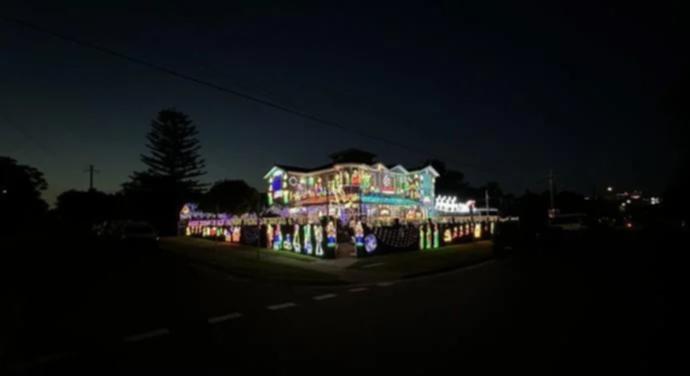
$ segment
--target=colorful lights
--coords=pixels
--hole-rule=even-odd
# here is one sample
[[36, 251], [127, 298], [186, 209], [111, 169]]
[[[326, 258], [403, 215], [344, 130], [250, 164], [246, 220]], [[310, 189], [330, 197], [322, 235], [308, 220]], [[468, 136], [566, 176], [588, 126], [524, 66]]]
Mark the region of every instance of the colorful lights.
[[293, 239], [293, 248], [294, 252], [299, 253], [301, 253], [301, 247], [300, 232], [300, 228], [298, 224], [294, 224]]
[[474, 200], [469, 200], [465, 203], [457, 201], [457, 197], [453, 196], [437, 196], [435, 202], [435, 209], [440, 212], [449, 213], [465, 214], [470, 213], [473, 208], [474, 208], [475, 202]]
[[364, 245], [364, 231], [363, 226], [361, 221], [357, 221], [356, 225], [355, 226], [355, 245], [356, 247], [360, 247]]
[[375, 251], [377, 247], [377, 240], [375, 235], [373, 234], [368, 234], [364, 239], [364, 243], [365, 249], [367, 253], [371, 253]]
[[473, 234], [475, 239], [481, 239], [482, 233], [482, 227], [480, 223], [476, 223], [474, 227], [474, 234]]
[[273, 244], [273, 249], [277, 251], [281, 249], [282, 247], [282, 242], [283, 240], [281, 230], [281, 226], [278, 224], [275, 229]]
[[327, 243], [327, 247], [335, 249], [337, 245], [337, 236], [335, 226], [333, 222], [334, 221], [328, 221], [326, 229]]
[[323, 227], [319, 224], [315, 224], [314, 227], [315, 249], [315, 255], [320, 257], [324, 255], [323, 246]]
[[313, 251], [311, 232], [311, 224], [307, 224], [303, 226], [304, 240], [304, 249], [306, 253], [306, 254], [311, 255]]
[[266, 233], [267, 248], [270, 249], [272, 248], [274, 231], [273, 232], [273, 228], [271, 224], [267, 224]]
[[292, 237], [290, 233], [289, 232], [285, 234], [285, 239], [283, 242], [283, 249], [288, 251], [292, 250]]
[[444, 243], [449, 243], [453, 241], [453, 233], [451, 229], [449, 228], [448, 228], [444, 230], [443, 239]]

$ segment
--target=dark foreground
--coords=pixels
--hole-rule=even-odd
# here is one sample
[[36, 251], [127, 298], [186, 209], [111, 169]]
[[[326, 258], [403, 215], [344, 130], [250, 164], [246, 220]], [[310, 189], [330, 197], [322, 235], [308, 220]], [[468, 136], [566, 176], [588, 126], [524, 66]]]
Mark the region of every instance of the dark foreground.
[[470, 268], [431, 277], [362, 286], [316, 287], [263, 284], [230, 278], [220, 272], [188, 264], [167, 253], [150, 249], [91, 249], [70, 258], [69, 266], [62, 257], [22, 259], [23, 264], [36, 266], [3, 274], [10, 303], [3, 311], [3, 369], [11, 373], [36, 373], [149, 374], [153, 371], [194, 374], [258, 374], [265, 371], [273, 374], [430, 373], [451, 372], [570, 373], [666, 373], [678, 365], [681, 353], [671, 318], [682, 293], [686, 240], [680, 235], [638, 232], [618, 232], [534, 246]]

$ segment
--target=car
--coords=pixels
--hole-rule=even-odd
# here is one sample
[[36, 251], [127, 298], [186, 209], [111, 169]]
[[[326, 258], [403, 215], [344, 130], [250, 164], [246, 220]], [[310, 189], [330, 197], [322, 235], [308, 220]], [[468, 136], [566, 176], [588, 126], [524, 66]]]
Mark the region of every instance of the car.
[[118, 235], [120, 240], [127, 241], [152, 242], [157, 242], [159, 238], [155, 230], [152, 226], [145, 222], [130, 221], [125, 223], [119, 228]]

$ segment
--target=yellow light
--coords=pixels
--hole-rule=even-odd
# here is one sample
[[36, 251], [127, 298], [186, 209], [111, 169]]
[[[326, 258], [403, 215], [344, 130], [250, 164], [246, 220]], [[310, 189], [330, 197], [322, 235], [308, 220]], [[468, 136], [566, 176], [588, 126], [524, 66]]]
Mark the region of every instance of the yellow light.
[[477, 239], [481, 238], [482, 233], [482, 229], [481, 224], [477, 223], [476, 225], [475, 223], [474, 234], [474, 238], [478, 238]]

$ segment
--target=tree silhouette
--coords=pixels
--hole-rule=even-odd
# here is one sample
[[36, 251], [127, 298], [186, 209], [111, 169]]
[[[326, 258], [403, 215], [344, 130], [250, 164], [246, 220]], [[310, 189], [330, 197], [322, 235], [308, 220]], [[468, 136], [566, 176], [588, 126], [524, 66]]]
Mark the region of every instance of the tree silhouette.
[[223, 180], [215, 183], [203, 196], [200, 202], [200, 208], [205, 211], [212, 212], [239, 214], [250, 212], [255, 212], [261, 209], [262, 198], [259, 192], [242, 180]]
[[136, 218], [152, 220], [162, 233], [174, 233], [176, 217], [183, 202], [198, 198], [204, 185], [197, 179], [204, 174], [205, 163], [200, 154], [201, 145], [197, 137], [198, 130], [188, 115], [173, 109], [163, 109], [151, 123], [152, 128], [146, 136], [149, 153], [141, 156], [141, 160], [147, 167], [146, 171], [133, 173], [129, 182], [122, 185], [131, 210]]
[[44, 214], [47, 210], [48, 206], [41, 198], [41, 192], [47, 188], [47, 184], [41, 172], [33, 167], [17, 164], [17, 161], [8, 157], [0, 156], [0, 210], [3, 214], [0, 218], [0, 226], [3, 230], [27, 223], [37, 215]]
[[[152, 129], [147, 135], [149, 155], [141, 155], [142, 162], [147, 165], [148, 169], [144, 174], [164, 179], [171, 183], [190, 191], [198, 191], [203, 187], [196, 178], [205, 174], [204, 170], [205, 162], [199, 153], [201, 146], [197, 136], [199, 132], [187, 114], [171, 109], [164, 109], [158, 113], [158, 117], [151, 122]], [[137, 176], [143, 173], [135, 173], [135, 181]]]

